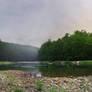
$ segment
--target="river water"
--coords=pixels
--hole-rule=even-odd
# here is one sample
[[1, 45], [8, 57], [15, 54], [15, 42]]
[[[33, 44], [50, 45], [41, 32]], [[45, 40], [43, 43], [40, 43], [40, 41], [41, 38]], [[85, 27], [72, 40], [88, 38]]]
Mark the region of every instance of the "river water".
[[60, 66], [56, 65], [54, 65], [48, 64], [50, 65], [44, 64], [42, 64], [38, 62], [26, 62], [22, 61], [24, 62], [11, 63], [7, 64], [9, 63], [5, 64], [0, 64], [0, 71], [3, 70], [21, 70], [27, 72], [32, 72], [39, 73], [43, 76], [48, 77], [58, 77], [73, 76], [87, 76], [92, 75], [92, 66], [66, 66], [58, 65]]

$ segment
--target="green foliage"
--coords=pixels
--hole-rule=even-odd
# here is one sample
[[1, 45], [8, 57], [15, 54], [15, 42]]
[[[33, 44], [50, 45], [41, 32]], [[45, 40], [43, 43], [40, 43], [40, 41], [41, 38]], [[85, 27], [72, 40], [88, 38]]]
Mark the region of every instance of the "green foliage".
[[67, 91], [63, 88], [59, 89], [59, 92], [65, 92]]
[[40, 79], [37, 83], [37, 90], [41, 92], [65, 92], [67, 91], [63, 88], [57, 88], [53, 86], [54, 87], [51, 86], [47, 87]]
[[75, 31], [74, 34], [71, 35], [67, 33], [65, 35], [63, 38], [56, 40], [58, 41], [53, 41], [49, 40], [42, 45], [39, 51], [39, 56], [40, 60], [44, 61], [45, 60], [49, 61], [64, 60], [68, 61], [73, 60], [71, 61], [82, 60], [92, 60], [92, 55], [91, 57], [92, 53], [92, 33], [87, 33], [86, 31], [82, 30], [80, 31]]
[[50, 90], [50, 92], [57, 92], [56, 88], [55, 87], [51, 87]]
[[50, 91], [48, 92], [65, 92], [67, 91], [63, 88], [61, 88], [59, 89], [54, 87], [50, 87]]
[[13, 85], [14, 83], [14, 79], [15, 81], [14, 77], [10, 77], [8, 78], [9, 80], [10, 85]]
[[41, 80], [40, 79], [37, 83], [37, 89], [38, 91], [42, 91], [43, 87], [43, 84]]
[[21, 89], [17, 88], [13, 91], [16, 92], [25, 92]]
[[84, 87], [84, 92], [88, 92], [87, 89], [87, 87]]

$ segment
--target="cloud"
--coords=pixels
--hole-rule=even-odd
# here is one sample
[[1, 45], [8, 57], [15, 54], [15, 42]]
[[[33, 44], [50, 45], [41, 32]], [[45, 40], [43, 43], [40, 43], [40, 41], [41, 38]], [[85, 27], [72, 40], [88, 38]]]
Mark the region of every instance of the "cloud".
[[67, 32], [71, 33], [78, 29], [86, 29], [90, 31], [91, 33], [92, 27], [91, 28], [92, 20], [92, 15], [91, 11], [92, 9], [92, 5], [91, 7], [92, 1], [90, 0], [0, 0], [0, 38], [5, 41], [17, 43], [31, 45], [39, 46], [44, 42], [50, 38], [54, 40], [59, 38], [60, 37], [65, 36], [63, 35]]

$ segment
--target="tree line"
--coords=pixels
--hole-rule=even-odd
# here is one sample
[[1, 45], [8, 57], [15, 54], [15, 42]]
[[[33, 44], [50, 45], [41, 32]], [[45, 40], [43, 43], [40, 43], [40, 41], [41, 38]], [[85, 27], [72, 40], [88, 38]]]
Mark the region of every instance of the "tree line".
[[31, 46], [22, 45], [10, 43], [0, 41], [0, 61], [29, 61], [38, 60], [38, 52], [39, 48], [38, 48]]
[[56, 41], [51, 41], [50, 39], [42, 45], [39, 51], [39, 59], [42, 60], [50, 61], [63, 60], [69, 61], [72, 60], [72, 61], [77, 60], [92, 60], [92, 33], [87, 32], [83, 30], [80, 31], [78, 30], [76, 31], [72, 34], [66, 33], [64, 37], [61, 38]]

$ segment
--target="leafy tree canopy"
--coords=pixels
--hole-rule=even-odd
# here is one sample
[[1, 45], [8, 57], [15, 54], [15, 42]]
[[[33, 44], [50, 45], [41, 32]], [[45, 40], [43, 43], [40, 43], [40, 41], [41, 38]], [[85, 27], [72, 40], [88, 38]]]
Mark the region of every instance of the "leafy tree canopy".
[[53, 41], [49, 40], [42, 45], [39, 51], [39, 56], [40, 60], [47, 60], [51, 61], [60, 60], [92, 60], [92, 55], [91, 57], [92, 53], [92, 33], [89, 33], [84, 30], [78, 31], [80, 30], [78, 30], [73, 33], [75, 34], [72, 34], [66, 33], [64, 37], [60, 39], [56, 40], [58, 41]]

